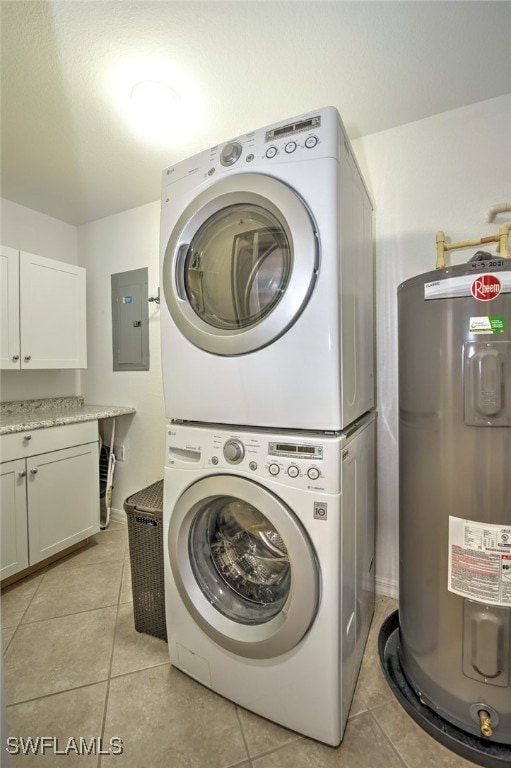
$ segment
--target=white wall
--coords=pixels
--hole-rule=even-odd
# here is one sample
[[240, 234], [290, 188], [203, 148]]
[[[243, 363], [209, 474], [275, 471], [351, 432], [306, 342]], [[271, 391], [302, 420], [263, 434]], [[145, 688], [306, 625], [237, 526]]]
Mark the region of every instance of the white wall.
[[[0, 240], [2, 245], [73, 264], [78, 264], [78, 235], [76, 227], [5, 199], [0, 199], [0, 215], [1, 229]], [[25, 399], [32, 399], [80, 394], [80, 372], [75, 370], [42, 371], [1, 371], [0, 376], [0, 397], [2, 401]]]
[[[375, 201], [377, 305], [377, 398], [379, 415], [378, 476], [377, 582], [380, 591], [396, 595], [398, 586], [398, 404], [397, 381], [397, 286], [409, 277], [434, 269], [436, 257], [435, 232], [442, 229], [453, 242], [498, 233], [498, 225], [507, 219], [499, 216], [495, 225], [486, 223], [486, 213], [491, 206], [511, 199], [511, 95], [442, 114], [357, 140], [354, 149]], [[451, 264], [465, 262], [477, 249], [452, 252]], [[493, 247], [484, 246], [484, 250], [494, 251]]]
[[[87, 270], [88, 318], [88, 367], [82, 376], [82, 392], [87, 404], [126, 405], [135, 407], [136, 415], [117, 418], [115, 444], [125, 444], [126, 461], [116, 463], [112, 508], [122, 511], [124, 499], [130, 494], [163, 477], [165, 434], [165, 417], [161, 373], [159, 327], [159, 307], [154, 303], [149, 303], [150, 371], [112, 371], [111, 274], [148, 267], [149, 295], [156, 295], [158, 284], [158, 260], [160, 203], [153, 203], [81, 226], [78, 231], [80, 262]], [[110, 436], [110, 422], [105, 422], [106, 438]]]

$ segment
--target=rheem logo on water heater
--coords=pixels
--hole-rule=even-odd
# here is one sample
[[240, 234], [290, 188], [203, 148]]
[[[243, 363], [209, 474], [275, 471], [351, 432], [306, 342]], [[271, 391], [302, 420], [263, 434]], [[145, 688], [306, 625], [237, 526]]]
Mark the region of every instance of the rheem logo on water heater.
[[499, 278], [491, 274], [485, 274], [477, 277], [473, 282], [471, 286], [471, 293], [474, 298], [481, 301], [487, 301], [496, 298], [501, 292], [502, 287]]

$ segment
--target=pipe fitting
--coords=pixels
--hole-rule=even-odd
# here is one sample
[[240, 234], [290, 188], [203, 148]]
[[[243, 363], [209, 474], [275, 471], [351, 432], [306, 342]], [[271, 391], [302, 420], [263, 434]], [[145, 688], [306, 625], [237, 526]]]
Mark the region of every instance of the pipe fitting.
[[511, 222], [508, 222], [501, 225], [499, 229], [499, 244], [500, 256], [503, 258], [510, 258], [509, 238], [511, 231]]
[[479, 719], [480, 729], [482, 736], [488, 738], [493, 735], [493, 731], [491, 721], [491, 716], [487, 710], [481, 708], [478, 712]]
[[442, 231], [437, 231], [436, 236], [437, 259], [436, 264], [436, 269], [441, 269], [445, 268], [445, 233]]
[[511, 201], [492, 206], [489, 210], [487, 218], [488, 223], [493, 222], [497, 215], [500, 213], [511, 211]]

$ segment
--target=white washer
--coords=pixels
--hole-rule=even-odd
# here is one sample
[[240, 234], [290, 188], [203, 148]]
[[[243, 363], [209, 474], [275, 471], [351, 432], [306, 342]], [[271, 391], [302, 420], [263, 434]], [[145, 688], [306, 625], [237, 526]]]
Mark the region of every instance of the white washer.
[[161, 285], [163, 289], [161, 316], [162, 360], [167, 418], [173, 419], [298, 429], [340, 430], [373, 407], [373, 278], [372, 211], [370, 200], [337, 111], [331, 106], [251, 133], [203, 152], [164, 171], [161, 222]]
[[310, 432], [272, 431], [172, 423], [168, 427], [164, 501], [165, 581], [167, 627], [171, 664], [241, 706], [286, 727], [333, 746], [341, 742], [374, 607], [374, 413], [358, 421], [349, 434], [325, 435]]

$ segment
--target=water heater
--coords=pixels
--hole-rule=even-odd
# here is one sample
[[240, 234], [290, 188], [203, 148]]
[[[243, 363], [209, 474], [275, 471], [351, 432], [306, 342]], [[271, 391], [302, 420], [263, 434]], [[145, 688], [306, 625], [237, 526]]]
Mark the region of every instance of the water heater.
[[447, 722], [480, 739], [505, 745], [511, 745], [511, 262], [497, 259], [475, 262], [422, 274], [403, 283], [398, 290], [399, 326], [400, 579], [400, 629], [399, 658], [402, 671], [419, 700]]

